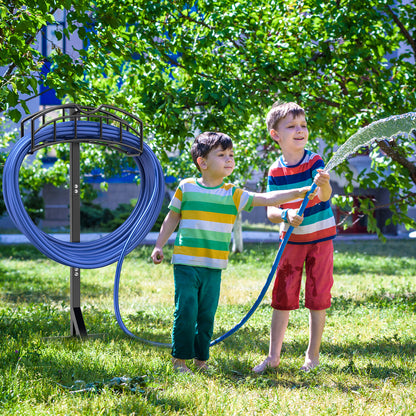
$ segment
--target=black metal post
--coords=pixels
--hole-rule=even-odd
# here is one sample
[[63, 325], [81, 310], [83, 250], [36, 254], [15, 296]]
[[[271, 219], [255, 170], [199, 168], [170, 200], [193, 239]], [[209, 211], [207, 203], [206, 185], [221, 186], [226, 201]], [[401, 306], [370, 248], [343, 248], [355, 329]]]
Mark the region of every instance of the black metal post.
[[[80, 143], [71, 143], [70, 146], [70, 241], [80, 243]], [[79, 267], [70, 267], [70, 305], [71, 335], [74, 336], [86, 336], [87, 334], [80, 305], [80, 278], [81, 272]]]

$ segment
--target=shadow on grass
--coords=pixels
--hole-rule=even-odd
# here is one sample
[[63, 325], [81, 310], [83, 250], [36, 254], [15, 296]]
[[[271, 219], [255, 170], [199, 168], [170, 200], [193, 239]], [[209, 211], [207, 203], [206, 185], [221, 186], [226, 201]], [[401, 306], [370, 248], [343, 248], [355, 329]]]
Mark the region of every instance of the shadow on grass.
[[0, 265], [0, 276], [1, 298], [6, 302], [15, 304], [15, 305], [27, 303], [53, 302], [58, 303], [69, 299], [69, 288], [62, 288], [62, 277], [57, 278], [55, 286], [53, 281], [44, 279], [40, 275], [28, 276], [27, 272], [21, 272], [17, 270], [6, 270]]
[[[17, 266], [10, 268], [0, 263], [0, 278], [1, 298], [6, 302], [17, 304], [32, 303], [37, 302], [54, 303], [69, 302], [70, 282], [69, 284], [70, 268], [62, 265], [57, 265], [54, 263], [49, 267], [47, 276], [41, 274], [43, 272], [37, 272], [35, 260], [32, 269], [19, 270]], [[111, 297], [113, 292], [113, 287], [92, 283], [87, 279], [82, 279], [81, 285], [82, 295], [91, 298]], [[45, 270], [47, 266], [43, 265], [41, 270]], [[33, 259], [28, 260], [33, 262]]]
[[[67, 302], [69, 305], [70, 297], [69, 268], [67, 273], [67, 277], [58, 276], [55, 280], [50, 278], [42, 278], [42, 276], [28, 276], [27, 273], [22, 273], [17, 270], [9, 271], [8, 269], [7, 274], [2, 272], [0, 265], [0, 276], [1, 298], [6, 302], [18, 305], [33, 303], [56, 303]], [[111, 296], [114, 288], [88, 283], [88, 279], [84, 279], [81, 284], [82, 286], [82, 295], [91, 298], [100, 298], [104, 296]]]
[[361, 256], [365, 255], [370, 256], [376, 256], [400, 258], [412, 257], [412, 253], [414, 253], [416, 249], [416, 241], [411, 239], [391, 239], [386, 241], [385, 243], [379, 240], [364, 240], [360, 239], [345, 241], [334, 239], [334, 250], [339, 253], [354, 256]]
[[6, 259], [27, 260], [45, 260], [48, 258], [33, 246], [29, 244], [11, 244], [9, 245], [0, 245], [0, 259]]
[[[395, 380], [399, 383], [414, 383], [415, 377], [414, 366], [405, 364], [413, 362], [416, 351], [416, 342], [393, 337], [392, 339], [376, 338], [369, 342], [323, 343], [321, 350], [325, 359], [324, 363], [315, 369], [307, 373], [300, 371], [308, 341], [303, 342], [293, 341], [284, 344], [282, 352], [282, 361], [277, 369], [269, 369], [261, 374], [254, 374], [251, 369], [253, 364], [247, 357], [247, 352], [255, 350], [263, 353], [263, 359], [268, 355], [268, 341], [263, 343], [255, 349], [251, 344], [247, 348], [247, 340], [251, 339], [257, 335], [257, 331], [250, 329], [241, 329], [240, 339], [236, 343], [240, 344], [245, 341], [245, 353], [237, 354], [238, 358], [232, 354], [222, 354], [217, 358], [218, 366], [224, 373], [225, 383], [231, 382], [253, 386], [259, 388], [281, 387], [289, 389], [316, 388], [323, 388], [336, 389], [342, 392], [356, 391], [369, 388], [380, 388], [380, 384], [388, 380]], [[230, 343], [226, 349], [235, 350]]]
[[405, 288], [402, 288], [395, 292], [388, 292], [384, 289], [372, 292], [363, 297], [358, 299], [350, 297], [346, 297], [342, 295], [333, 297], [331, 307], [327, 312], [328, 316], [335, 311], [347, 311], [359, 308], [363, 306], [384, 309], [394, 308], [411, 311], [416, 311], [416, 292], [409, 291]]
[[[410, 378], [414, 379], [414, 370], [403, 365], [399, 366], [393, 360], [397, 362], [410, 361], [416, 355], [416, 341], [402, 340], [397, 335], [389, 339], [385, 337], [375, 338], [368, 342], [355, 342], [349, 341], [348, 344], [332, 343], [324, 343], [323, 348], [325, 355], [336, 358], [343, 358], [349, 361], [347, 364], [340, 368], [331, 367], [331, 371], [370, 377], [384, 380], [390, 377], [397, 378]], [[364, 358], [367, 362], [365, 366], [359, 366], [358, 361]], [[386, 365], [375, 364], [380, 361]]]
[[[0, 332], [3, 337], [11, 337], [15, 339], [30, 339], [44, 337], [49, 339], [70, 337], [70, 316], [69, 309], [64, 310], [60, 308], [43, 303], [33, 303], [28, 305], [4, 308], [0, 312]], [[166, 343], [170, 343], [172, 318], [143, 311], [139, 311], [135, 314], [122, 317], [125, 325], [134, 335], [145, 340]], [[125, 334], [119, 326], [113, 311], [100, 309], [86, 306], [83, 310], [83, 316], [88, 335], [101, 334], [109, 339], [132, 338]]]

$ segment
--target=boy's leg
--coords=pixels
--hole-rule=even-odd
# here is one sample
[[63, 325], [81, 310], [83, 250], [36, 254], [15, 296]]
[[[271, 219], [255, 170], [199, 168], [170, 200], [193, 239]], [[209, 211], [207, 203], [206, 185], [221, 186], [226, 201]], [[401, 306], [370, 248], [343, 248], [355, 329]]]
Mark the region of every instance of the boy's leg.
[[188, 266], [178, 265], [174, 265], [175, 297], [175, 305], [174, 320], [172, 334], [172, 348], [173, 364], [175, 369], [179, 369], [189, 370], [185, 363], [185, 359], [191, 359], [195, 356], [194, 345], [196, 319], [197, 315], [198, 285], [193, 268]]
[[331, 240], [310, 245], [306, 261], [305, 306], [310, 310], [309, 325], [309, 344], [306, 352], [304, 364], [300, 370], [308, 371], [319, 365], [319, 352], [326, 319], [326, 310], [331, 306], [331, 290], [333, 283], [333, 241]]
[[279, 266], [277, 270], [276, 277], [272, 294], [272, 303], [273, 311], [270, 335], [270, 339], [269, 354], [263, 362], [253, 368], [254, 372], [261, 373], [268, 367], [277, 367], [280, 362], [280, 355], [284, 337], [288, 323], [290, 311], [299, 308], [299, 297], [305, 253], [305, 247], [301, 246], [288, 246], [281, 257]]
[[309, 343], [308, 348], [306, 352], [305, 361], [300, 370], [308, 371], [314, 368], [319, 365], [319, 354], [321, 342], [325, 324], [326, 314], [326, 310], [310, 310], [309, 323]]
[[205, 368], [209, 355], [210, 342], [212, 337], [214, 325], [214, 321], [219, 299], [221, 282], [221, 275], [222, 271], [219, 269], [211, 269], [199, 267], [198, 270], [199, 283], [198, 304], [198, 310], [196, 326], [195, 344], [195, 365], [200, 368]]
[[259, 373], [265, 371], [268, 367], [273, 368], [277, 367], [280, 363], [280, 356], [284, 337], [288, 324], [290, 310], [279, 310], [273, 309], [270, 336], [269, 354], [263, 362], [253, 368], [252, 371]]

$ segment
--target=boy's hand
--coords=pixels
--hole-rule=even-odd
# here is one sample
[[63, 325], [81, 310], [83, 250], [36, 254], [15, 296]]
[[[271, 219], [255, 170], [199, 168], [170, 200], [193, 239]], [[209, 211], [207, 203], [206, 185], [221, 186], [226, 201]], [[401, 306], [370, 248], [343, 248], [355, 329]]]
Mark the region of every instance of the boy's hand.
[[[300, 197], [303, 198], [304, 198], [311, 189], [311, 186], [304, 186], [306, 187], [299, 188], [301, 194]], [[308, 199], [312, 200], [316, 195], [318, 191], [315, 187], [315, 189], [314, 192], [313, 192], [308, 195]]]
[[321, 201], [327, 201], [330, 199], [332, 192], [332, 188], [330, 184], [330, 177], [329, 173], [322, 169], [317, 169], [318, 172], [314, 179], [314, 182], [317, 186], [318, 191], [317, 195]]
[[288, 209], [287, 216], [287, 221], [290, 226], [295, 227], [299, 226], [303, 221], [303, 216], [301, 216], [297, 214], [297, 210], [293, 209]]
[[298, 189], [298, 190], [300, 193], [299, 198], [304, 198], [309, 191], [310, 191], [311, 187], [312, 186], [305, 186]]
[[151, 257], [153, 261], [154, 264], [160, 264], [162, 261], [164, 257], [163, 250], [162, 248], [155, 247], [152, 252]]
[[322, 169], [318, 169], [318, 172], [314, 179], [314, 183], [319, 187], [320, 187], [324, 186], [328, 184], [330, 180], [330, 176], [328, 172], [327, 172]]

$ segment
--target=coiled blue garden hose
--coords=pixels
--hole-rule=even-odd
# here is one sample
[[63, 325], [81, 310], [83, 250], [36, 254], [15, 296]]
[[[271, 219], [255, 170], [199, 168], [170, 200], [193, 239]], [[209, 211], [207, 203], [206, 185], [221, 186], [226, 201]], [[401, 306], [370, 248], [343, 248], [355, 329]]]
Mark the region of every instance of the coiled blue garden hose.
[[[123, 249], [126, 254], [133, 250], [147, 235], [157, 218], [162, 205], [164, 194], [164, 176], [159, 162], [149, 146], [143, 143], [143, 153], [139, 156], [132, 156], [140, 172], [141, 184], [139, 197], [135, 206], [130, 215], [123, 224], [113, 232], [98, 240], [77, 243], [65, 242], [57, 239], [39, 229], [32, 221], [24, 208], [19, 189], [19, 171], [24, 159], [31, 149], [31, 137], [27, 135], [22, 137], [12, 148], [4, 166], [3, 179], [3, 196], [10, 217], [16, 226], [38, 250], [56, 262], [69, 266], [87, 269], [104, 267], [117, 261]], [[88, 121], [79, 121], [77, 125], [77, 138], [81, 140], [101, 137], [108, 142], [120, 143], [120, 131], [117, 127], [110, 125], [103, 125], [100, 133], [100, 123]], [[63, 122], [56, 125], [56, 141], [71, 140], [74, 136], [74, 122]], [[35, 135], [35, 145], [39, 143], [53, 143], [54, 139], [53, 125], [45, 127]], [[123, 130], [123, 142], [132, 145], [137, 144], [138, 137]], [[124, 247], [127, 240], [129, 245]]]
[[[11, 150], [4, 167], [3, 176], [3, 193], [5, 204], [11, 219], [19, 230], [23, 233], [36, 248], [48, 257], [55, 261], [68, 266], [88, 269], [103, 267], [118, 261], [114, 285], [114, 308], [117, 321], [122, 330], [127, 334], [135, 338], [153, 345], [165, 346], [170, 344], [161, 344], [139, 338], [128, 330], [124, 324], [119, 309], [119, 286], [122, 264], [125, 256], [135, 248], [145, 237], [151, 229], [159, 214], [163, 202], [165, 185], [163, 172], [158, 160], [148, 145], [143, 142], [143, 153], [139, 156], [133, 156], [140, 173], [141, 185], [139, 198], [131, 214], [117, 230], [98, 240], [84, 243], [80, 242], [74, 243], [58, 240], [37, 228], [25, 210], [20, 193], [18, 180], [20, 168], [25, 158], [31, 149], [31, 136], [27, 135], [21, 138]], [[120, 129], [110, 125], [101, 125], [97, 122], [79, 121], [77, 125], [77, 137], [81, 142], [83, 138], [90, 141], [97, 138], [116, 144], [120, 148]], [[45, 127], [36, 134], [34, 139], [35, 145], [59, 142], [74, 139], [75, 122], [63, 122], [56, 125], [55, 132], [52, 125]], [[122, 142], [133, 147], [138, 147], [139, 138], [123, 129], [122, 136]]]

